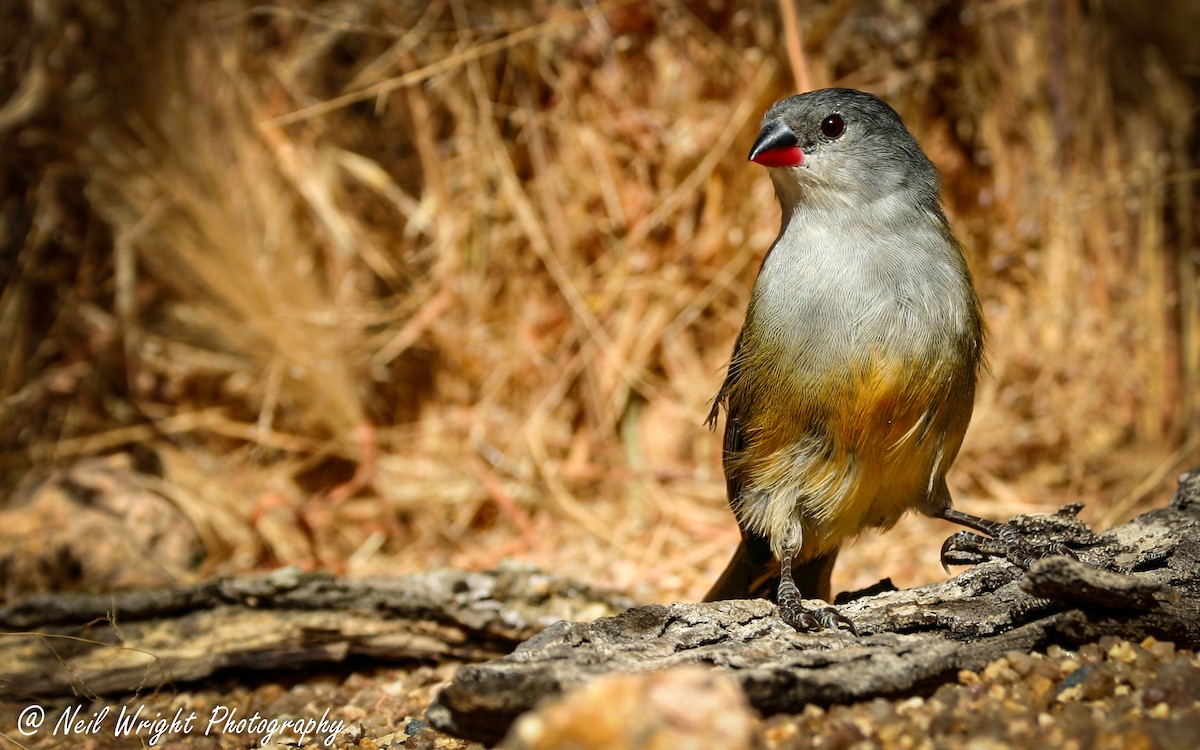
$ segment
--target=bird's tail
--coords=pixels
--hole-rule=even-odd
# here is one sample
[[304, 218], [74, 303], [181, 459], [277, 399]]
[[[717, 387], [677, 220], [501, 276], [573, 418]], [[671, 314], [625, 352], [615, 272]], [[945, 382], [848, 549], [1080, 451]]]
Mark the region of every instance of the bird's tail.
[[[705, 597], [704, 601], [756, 598], [776, 600], [780, 576], [780, 562], [769, 554], [754, 554], [758, 549], [751, 549], [744, 539], [738, 546], [725, 570]], [[803, 598], [816, 598], [831, 601], [831, 573], [838, 553], [836, 549], [831, 552], [808, 560], [793, 567], [793, 578]]]

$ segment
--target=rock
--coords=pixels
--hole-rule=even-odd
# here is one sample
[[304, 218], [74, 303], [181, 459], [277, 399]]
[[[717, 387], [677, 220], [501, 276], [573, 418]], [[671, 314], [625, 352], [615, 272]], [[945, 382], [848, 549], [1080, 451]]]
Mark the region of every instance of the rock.
[[726, 750], [748, 750], [762, 746], [755, 727], [758, 720], [742, 690], [731, 677], [708, 667], [684, 666], [646, 674], [616, 674], [603, 677], [546, 704], [517, 720], [501, 745], [505, 750], [549, 750], [568, 747], [580, 750], [706, 750], [711, 747]]

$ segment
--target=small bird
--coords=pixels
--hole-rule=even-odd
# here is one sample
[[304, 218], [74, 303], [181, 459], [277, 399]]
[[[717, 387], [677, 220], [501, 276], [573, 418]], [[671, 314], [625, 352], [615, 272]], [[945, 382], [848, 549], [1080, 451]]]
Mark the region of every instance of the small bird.
[[[785, 619], [798, 629], [855, 628], [832, 607], [807, 610], [801, 598], [830, 598], [830, 573], [842, 542], [868, 528], [890, 528], [908, 509], [959, 523], [1019, 547], [1022, 543], [1010, 526], [953, 510], [945, 477], [958, 452], [972, 414], [975, 389], [984, 353], [984, 323], [969, 269], [941, 205], [939, 175], [897, 113], [879, 98], [854, 89], [825, 89], [786, 98], [769, 108], [748, 158], [768, 168], [782, 211], [781, 230], [762, 263], [726, 375], [707, 420], [713, 427], [723, 406], [726, 412], [723, 459], [729, 501], [743, 536], [730, 564], [705, 599], [775, 598]], [[1020, 557], [1042, 556], [1022, 546]]]

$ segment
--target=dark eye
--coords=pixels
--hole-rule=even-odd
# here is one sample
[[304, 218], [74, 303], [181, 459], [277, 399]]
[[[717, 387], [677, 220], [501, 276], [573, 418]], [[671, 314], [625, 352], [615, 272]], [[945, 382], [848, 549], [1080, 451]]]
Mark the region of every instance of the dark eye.
[[835, 139], [841, 136], [845, 129], [845, 124], [843, 118], [837, 114], [831, 114], [823, 119], [820, 126], [823, 134], [828, 138]]

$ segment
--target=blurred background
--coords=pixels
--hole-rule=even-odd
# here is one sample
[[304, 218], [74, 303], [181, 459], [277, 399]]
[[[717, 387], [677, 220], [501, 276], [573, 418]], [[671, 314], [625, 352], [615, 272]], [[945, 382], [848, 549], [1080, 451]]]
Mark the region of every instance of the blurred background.
[[[989, 361], [971, 428], [950, 480], [959, 507], [995, 518], [1086, 502], [1085, 519], [1103, 529], [1169, 497], [1177, 472], [1200, 463], [1200, 335], [1197, 101], [1200, 79], [1200, 6], [1187, 0], [1057, 0], [775, 1], [661, 0], [155, 2], [5, 0], [0, 6], [0, 572], [6, 599], [37, 590], [141, 586], [290, 564], [356, 575], [401, 573], [447, 565], [486, 569], [512, 559], [658, 601], [701, 597], [737, 542], [719, 465], [720, 437], [701, 426], [720, 383], [760, 260], [777, 232], [780, 213], [765, 171], [745, 160], [764, 109], [804, 85], [861, 87], [889, 100], [942, 171], [948, 213], [968, 253], [990, 326]], [[943, 578], [937, 548], [953, 527], [909, 518], [887, 535], [867, 534], [843, 554], [834, 587], [859, 588], [888, 575], [901, 587]]]

